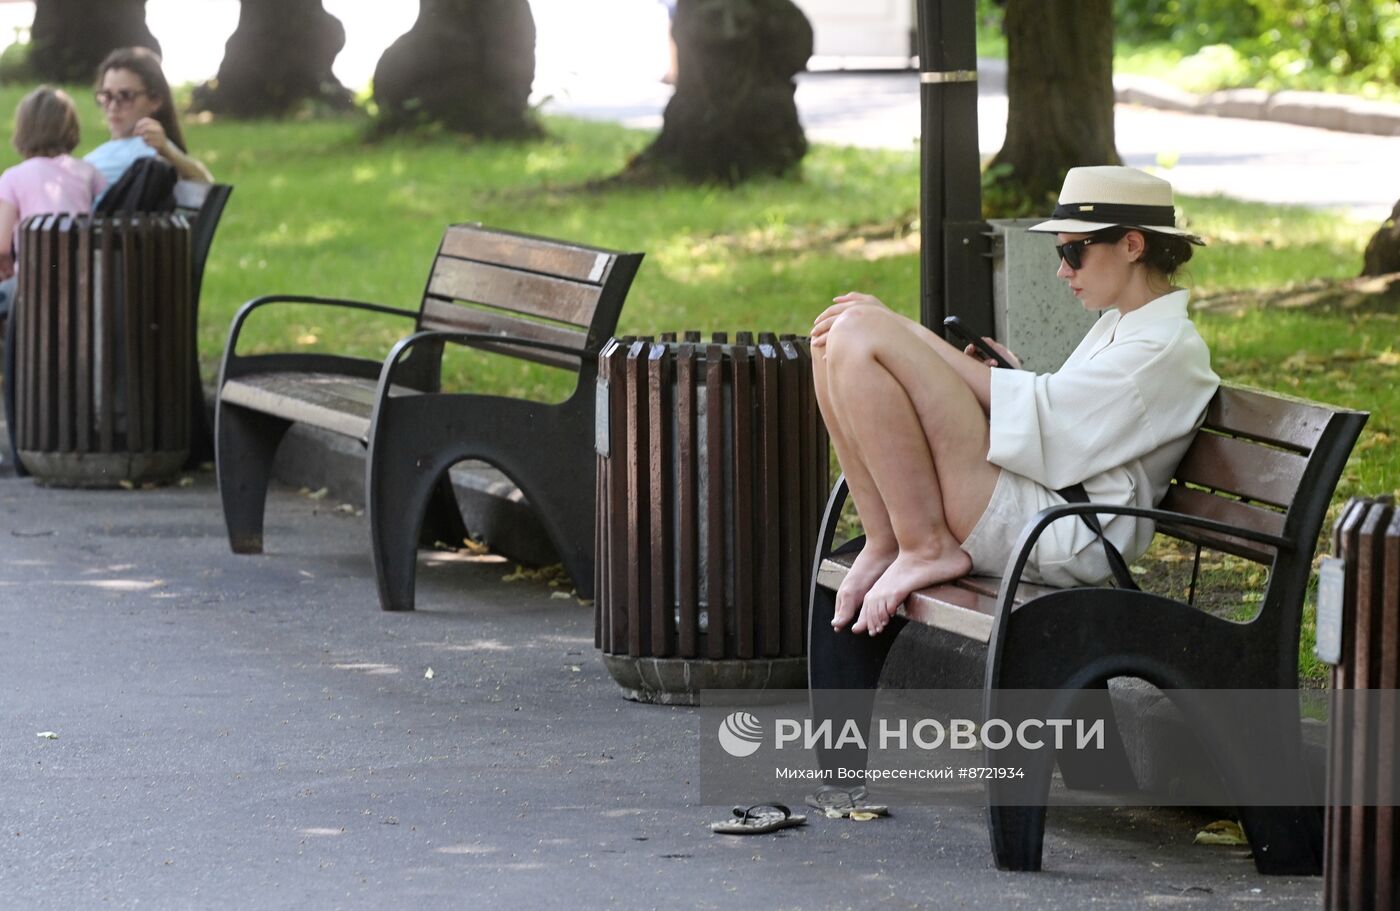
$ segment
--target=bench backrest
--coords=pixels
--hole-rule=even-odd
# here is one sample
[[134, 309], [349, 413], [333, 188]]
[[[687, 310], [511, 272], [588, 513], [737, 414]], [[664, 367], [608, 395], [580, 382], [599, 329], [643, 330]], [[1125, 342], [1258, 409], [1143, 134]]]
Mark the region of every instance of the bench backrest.
[[579, 372], [581, 365], [596, 367], [597, 351], [614, 332], [625, 296], [642, 258], [640, 253], [623, 253], [466, 224], [447, 228], [426, 287], [419, 317], [419, 329], [510, 336], [565, 346], [571, 353], [530, 348], [505, 342], [481, 341], [473, 346]]
[[[1223, 522], [1284, 539], [1297, 556], [1309, 564], [1327, 508], [1343, 466], [1367, 417], [1365, 413], [1332, 409], [1318, 404], [1242, 387], [1222, 386], [1210, 403], [1203, 426], [1178, 467], [1174, 481], [1162, 504], [1162, 508]], [[1232, 536], [1166, 526], [1159, 530], [1190, 542], [1268, 565], [1279, 556], [1278, 548]]]
[[204, 183], [187, 180], [181, 180], [176, 183], [175, 191], [176, 211], [186, 216], [190, 223], [191, 277], [191, 297], [197, 309], [205, 264], [222, 212], [233, 189], [230, 185]]

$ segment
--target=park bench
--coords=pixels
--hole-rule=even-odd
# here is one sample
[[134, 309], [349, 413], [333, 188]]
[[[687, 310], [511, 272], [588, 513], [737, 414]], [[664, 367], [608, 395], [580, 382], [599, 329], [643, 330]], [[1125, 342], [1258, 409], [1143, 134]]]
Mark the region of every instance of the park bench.
[[[990, 719], [1019, 691], [1056, 690], [1106, 702], [1107, 680], [1122, 676], [1142, 678], [1169, 696], [1189, 690], [1289, 690], [1297, 688], [1297, 660], [1303, 603], [1320, 530], [1338, 479], [1367, 415], [1253, 390], [1223, 385], [1208, 407], [1205, 423], [1185, 455], [1159, 509], [1069, 503], [1042, 511], [1024, 529], [1002, 578], [970, 577], [914, 593], [884, 635], [873, 637], [831, 632], [835, 593], [863, 539], [856, 538], [833, 551], [834, 529], [847, 495], [843, 477], [831, 493], [817, 550], [812, 599], [809, 667], [814, 718], [839, 717], [822, 690], [874, 690], [896, 633], [911, 622], [943, 630], [957, 638], [985, 645], [984, 708]], [[1018, 583], [1032, 546], [1047, 525], [1089, 513], [1151, 517], [1158, 531], [1194, 546], [1198, 564], [1203, 547], [1269, 567], [1269, 582], [1256, 616], [1245, 623], [1224, 619], [1197, 608], [1195, 571], [1185, 601], [1124, 588], [1054, 588]], [[1205, 721], [1199, 705], [1177, 704], [1200, 738], [1240, 815], [1260, 873], [1318, 873], [1321, 865], [1322, 835], [1320, 807], [1248, 805], [1259, 769], [1269, 769], [1272, 780], [1304, 781], [1297, 701], [1280, 700], [1285, 707], [1273, 718], [1243, 718], [1226, 731]], [[987, 765], [1025, 768], [1025, 779], [987, 780], [989, 826], [995, 863], [1004, 870], [1040, 870], [1046, 805], [1056, 754], [1044, 749], [1035, 754], [1015, 746], [988, 753]], [[1134, 788], [1121, 740], [1111, 737], [1109, 768], [1088, 773], [1100, 778], [1089, 782], [1064, 751], [1058, 757], [1067, 787]], [[1262, 731], [1283, 731], [1282, 736], [1253, 736]]]
[[[217, 473], [230, 545], [235, 553], [261, 553], [267, 484], [278, 443], [294, 422], [356, 439], [368, 449], [365, 502], [382, 609], [412, 610], [419, 537], [460, 543], [466, 534], [447, 473], [456, 462], [476, 458], [496, 466], [514, 482], [536, 514], [581, 596], [593, 597], [596, 481], [593, 460], [598, 352], [612, 333], [643, 254], [621, 253], [467, 224], [449, 226], [437, 251], [418, 311], [323, 297], [272, 294], [246, 303], [232, 321], [220, 377], [216, 413]], [[411, 319], [415, 332], [399, 340], [382, 360], [323, 353], [239, 354], [237, 345], [245, 322], [255, 311], [285, 303], [347, 308]], [[578, 380], [566, 401], [546, 403], [493, 395], [442, 392], [440, 382], [444, 346], [451, 344], [572, 371]]]
[[[191, 319], [191, 331], [197, 334], [200, 293], [207, 259], [223, 210], [234, 188], [230, 185], [181, 180], [176, 183], [175, 192], [176, 211], [187, 216], [190, 224], [191, 276], [190, 298], [194, 309]], [[191, 450], [189, 459], [194, 465], [213, 458], [213, 432], [205, 402], [196, 344], [192, 348], [193, 355], [190, 362], [191, 404]]]

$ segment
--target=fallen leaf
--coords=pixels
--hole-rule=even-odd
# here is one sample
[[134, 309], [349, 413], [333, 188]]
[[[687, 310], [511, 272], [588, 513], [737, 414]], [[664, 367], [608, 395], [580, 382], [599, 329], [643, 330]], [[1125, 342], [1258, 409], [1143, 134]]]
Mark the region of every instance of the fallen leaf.
[[550, 596], [552, 600], [570, 600], [574, 597], [570, 592], [560, 591], [553, 591]]
[[1242, 846], [1249, 844], [1239, 823], [1233, 820], [1219, 820], [1209, 824], [1195, 835], [1194, 844], [1207, 845]]
[[194, 484], [194, 478], [187, 476], [179, 478], [178, 485], [179, 487], [184, 488], [192, 487]]
[[44, 731], [42, 732], [38, 732], [36, 736], [41, 739], [54, 740], [59, 739], [59, 735], [55, 732], [51, 731]]
[[119, 481], [119, 487], [129, 491], [135, 489], [135, 484], [131, 481], [127, 479], [123, 479]]
[[337, 511], [348, 514], [355, 514], [356, 508], [353, 504], [343, 503], [336, 507]]
[[858, 821], [869, 821], [878, 818], [880, 814], [863, 811], [854, 811], [850, 813], [850, 819]]
[[1384, 366], [1400, 366], [1400, 352], [1388, 350], [1379, 354], [1375, 359], [1378, 364]]
[[329, 491], [327, 487], [323, 487], [313, 491], [302, 488], [308, 498], [315, 500], [319, 500], [324, 498], [328, 495]]

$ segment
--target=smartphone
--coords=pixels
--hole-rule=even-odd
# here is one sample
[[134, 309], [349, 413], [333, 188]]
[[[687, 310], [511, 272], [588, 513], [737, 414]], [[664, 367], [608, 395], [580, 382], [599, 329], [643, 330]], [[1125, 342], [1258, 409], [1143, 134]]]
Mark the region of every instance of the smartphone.
[[943, 323], [946, 331], [962, 342], [971, 344], [987, 359], [991, 360], [996, 367], [1015, 369], [1012, 364], [1008, 362], [982, 339], [969, 332], [957, 316], [947, 316]]

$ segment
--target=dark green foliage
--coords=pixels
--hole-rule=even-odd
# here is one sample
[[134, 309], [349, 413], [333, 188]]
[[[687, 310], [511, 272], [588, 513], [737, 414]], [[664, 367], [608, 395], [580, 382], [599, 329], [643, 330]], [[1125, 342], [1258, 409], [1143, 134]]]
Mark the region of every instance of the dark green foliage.
[[1310, 74], [1322, 77], [1352, 76], [1393, 84], [1400, 75], [1400, 5], [1392, 0], [1174, 0], [1114, 0], [1114, 10], [1119, 39], [1130, 44], [1169, 43], [1186, 55], [1211, 44], [1228, 44], [1247, 62], [1252, 81], [1271, 77], [1282, 79]]

